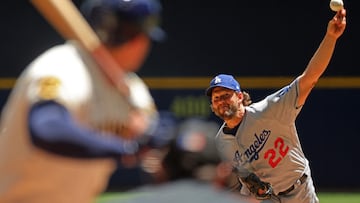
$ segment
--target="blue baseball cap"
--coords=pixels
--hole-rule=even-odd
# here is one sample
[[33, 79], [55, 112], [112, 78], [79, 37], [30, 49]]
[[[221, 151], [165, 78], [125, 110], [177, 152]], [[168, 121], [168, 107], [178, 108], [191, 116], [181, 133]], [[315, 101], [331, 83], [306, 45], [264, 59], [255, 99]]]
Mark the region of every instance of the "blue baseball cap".
[[210, 85], [206, 90], [206, 94], [207, 96], [211, 96], [213, 88], [218, 87], [222, 87], [233, 90], [237, 92], [241, 92], [240, 85], [232, 75], [224, 74], [220, 74], [216, 76], [211, 80]]

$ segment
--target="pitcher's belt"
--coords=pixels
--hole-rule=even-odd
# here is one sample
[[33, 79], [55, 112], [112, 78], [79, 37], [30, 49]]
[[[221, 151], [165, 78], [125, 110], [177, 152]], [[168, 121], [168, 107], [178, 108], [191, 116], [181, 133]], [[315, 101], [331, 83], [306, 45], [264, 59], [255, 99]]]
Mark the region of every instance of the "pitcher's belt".
[[[283, 196], [281, 195], [285, 195], [289, 193], [295, 189], [295, 184], [294, 184], [286, 190], [278, 193], [278, 195]], [[308, 176], [305, 174], [304, 174], [297, 180], [301, 183], [299, 185], [303, 184], [306, 180]]]

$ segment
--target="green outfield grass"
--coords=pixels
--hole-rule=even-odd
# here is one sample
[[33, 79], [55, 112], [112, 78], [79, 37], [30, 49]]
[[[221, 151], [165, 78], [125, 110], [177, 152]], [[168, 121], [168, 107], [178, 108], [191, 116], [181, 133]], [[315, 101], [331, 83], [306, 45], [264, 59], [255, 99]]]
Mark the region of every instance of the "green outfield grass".
[[115, 199], [120, 201], [121, 200], [122, 200], [133, 197], [134, 196], [136, 196], [136, 193], [106, 193], [104, 194], [97, 199], [96, 203], [106, 203], [112, 200], [116, 200]]
[[[320, 203], [360, 203], [360, 191], [359, 193], [355, 193], [335, 192], [322, 192], [318, 194], [320, 201]], [[95, 202], [98, 203], [105, 203], [115, 199], [121, 202], [121, 200], [126, 200], [124, 199], [130, 198], [136, 195], [135, 193], [107, 193], [98, 198], [99, 199]]]
[[318, 194], [320, 202], [321, 203], [360, 203], [360, 192], [358, 193], [354, 193], [336, 192], [322, 192]]

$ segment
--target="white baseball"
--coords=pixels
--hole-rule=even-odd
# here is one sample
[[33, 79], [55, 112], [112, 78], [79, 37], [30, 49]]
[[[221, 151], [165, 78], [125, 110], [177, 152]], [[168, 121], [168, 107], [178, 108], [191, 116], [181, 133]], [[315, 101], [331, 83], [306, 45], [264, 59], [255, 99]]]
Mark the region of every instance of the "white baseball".
[[342, 9], [343, 9], [343, 5], [344, 5], [342, 0], [331, 0], [330, 2], [330, 6], [331, 10], [336, 12]]

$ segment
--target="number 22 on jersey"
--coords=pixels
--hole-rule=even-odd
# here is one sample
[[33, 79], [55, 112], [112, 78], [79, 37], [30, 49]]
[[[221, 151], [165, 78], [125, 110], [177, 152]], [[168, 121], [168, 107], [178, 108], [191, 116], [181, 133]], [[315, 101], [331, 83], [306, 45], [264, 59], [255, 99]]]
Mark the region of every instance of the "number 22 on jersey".
[[285, 157], [288, 152], [289, 148], [286, 144], [285, 146], [284, 140], [282, 138], [278, 137], [275, 141], [274, 143], [274, 147], [266, 151], [264, 157], [266, 159], [268, 159], [268, 162], [271, 167], [274, 168], [280, 163], [283, 157]]

